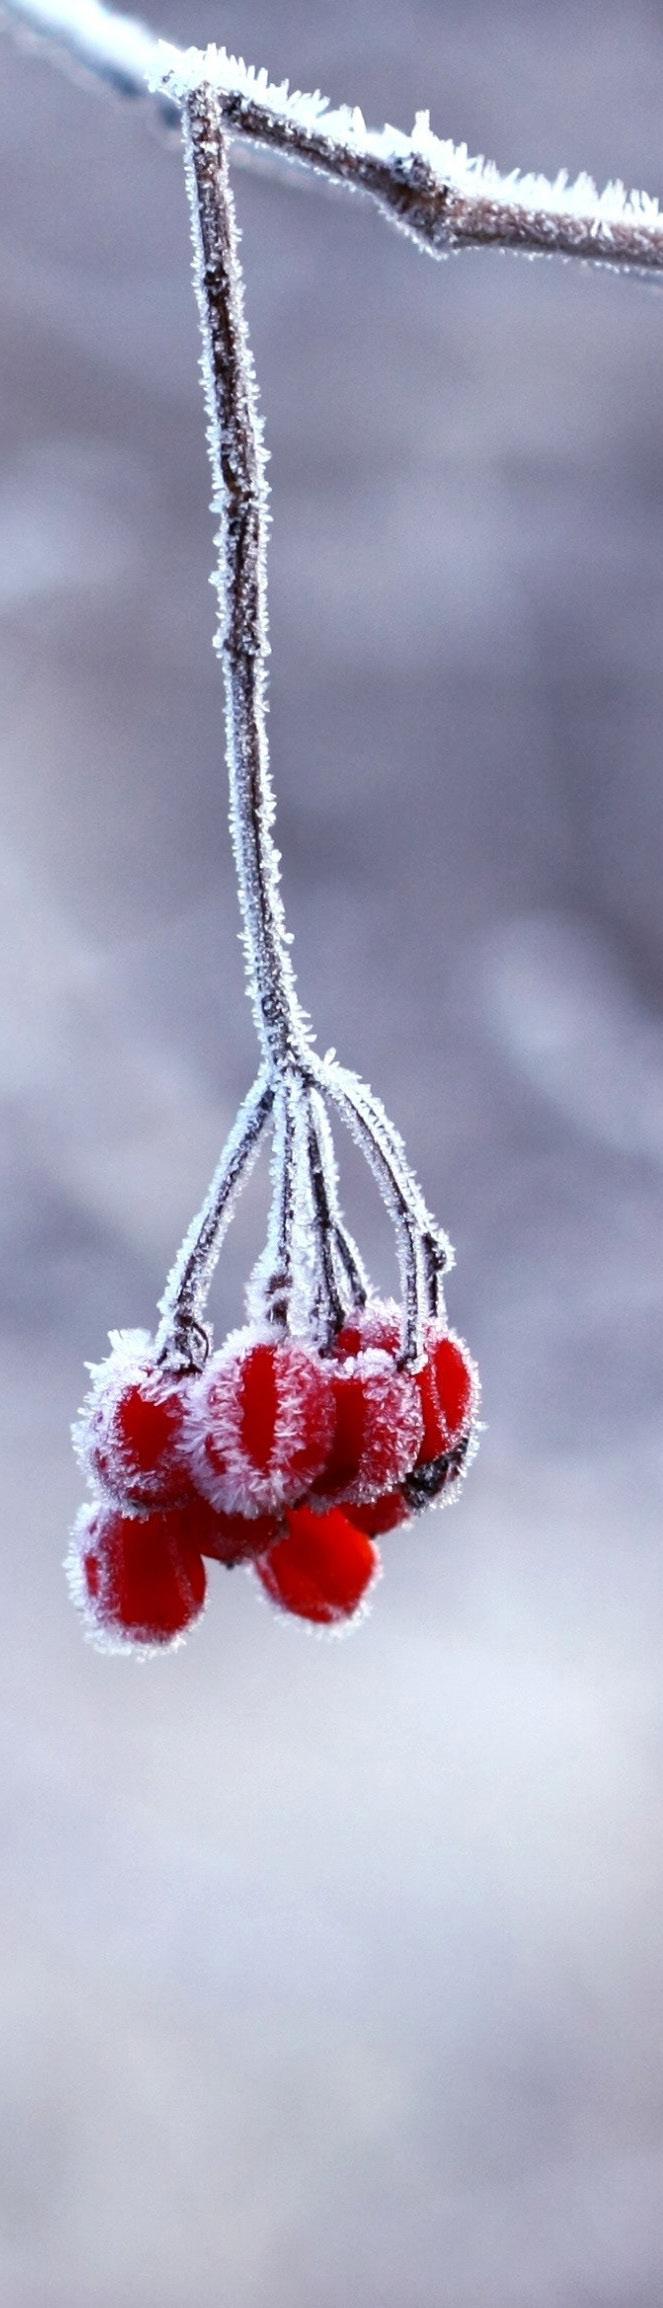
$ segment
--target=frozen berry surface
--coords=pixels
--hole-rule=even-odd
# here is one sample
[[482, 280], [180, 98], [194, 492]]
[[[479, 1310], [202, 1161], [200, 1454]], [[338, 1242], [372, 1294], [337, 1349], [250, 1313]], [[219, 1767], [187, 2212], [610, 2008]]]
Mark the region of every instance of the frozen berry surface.
[[416, 1463], [424, 1465], [448, 1452], [469, 1429], [478, 1409], [479, 1385], [475, 1366], [464, 1343], [436, 1323], [429, 1323], [425, 1336], [426, 1363], [423, 1369], [416, 1374], [423, 1419], [423, 1436]]
[[319, 1495], [331, 1502], [364, 1503], [397, 1486], [416, 1459], [423, 1435], [422, 1411], [415, 1379], [407, 1372], [398, 1370], [390, 1353], [372, 1347], [349, 1355], [331, 1371], [335, 1423], [329, 1455], [314, 1488]]
[[291, 1338], [260, 1337], [248, 1330], [232, 1334], [219, 1353], [211, 1357], [201, 1380], [191, 1392], [187, 1433], [191, 1465], [200, 1489], [221, 1512], [244, 1515], [278, 1513], [305, 1495], [325, 1464], [333, 1435], [334, 1413], [329, 1367], [314, 1350]]
[[129, 1507], [169, 1507], [190, 1499], [194, 1485], [183, 1436], [189, 1381], [157, 1366], [150, 1340], [142, 1333], [118, 1333], [113, 1336], [111, 1355], [91, 1372], [92, 1383], [73, 1433], [78, 1456], [88, 1476], [119, 1504]]

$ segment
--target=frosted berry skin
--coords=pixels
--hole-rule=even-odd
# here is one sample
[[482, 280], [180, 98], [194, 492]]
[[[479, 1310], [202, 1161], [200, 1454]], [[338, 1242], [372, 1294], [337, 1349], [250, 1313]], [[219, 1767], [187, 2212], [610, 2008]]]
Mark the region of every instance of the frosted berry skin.
[[[479, 1375], [464, 1343], [448, 1331], [443, 1321], [431, 1321], [425, 1330], [425, 1365], [412, 1375], [420, 1406], [422, 1426], [417, 1454], [396, 1483], [382, 1485], [378, 1495], [352, 1505], [353, 1520], [370, 1536], [378, 1537], [408, 1523], [427, 1506], [445, 1504], [455, 1495], [461, 1477], [477, 1444], [473, 1435], [480, 1398]], [[400, 1315], [396, 1305], [369, 1301], [365, 1309], [357, 1310], [339, 1334], [335, 1350], [356, 1352], [366, 1335], [395, 1354], [400, 1340]]]
[[282, 1534], [255, 1566], [255, 1571], [270, 1600], [284, 1611], [323, 1628], [340, 1625], [357, 1615], [381, 1567], [378, 1551], [372, 1540], [336, 1509], [322, 1515], [305, 1506], [290, 1511]]
[[397, 1370], [391, 1354], [371, 1346], [331, 1365], [331, 1380], [334, 1408], [334, 1429], [329, 1453], [323, 1472], [313, 1487], [315, 1493], [331, 1503], [364, 1504], [395, 1488], [415, 1462], [423, 1437], [423, 1417], [417, 1386], [410, 1372]]
[[425, 1333], [425, 1366], [416, 1376], [423, 1418], [423, 1436], [416, 1462], [417, 1469], [450, 1452], [461, 1438], [468, 1435], [478, 1409], [479, 1397], [478, 1373], [465, 1345], [440, 1323], [430, 1322]]
[[75, 1449], [87, 1475], [116, 1503], [131, 1509], [167, 1508], [186, 1502], [193, 1495], [194, 1485], [184, 1442], [184, 1419], [189, 1381], [157, 1367], [150, 1341], [144, 1333], [114, 1333], [111, 1356], [92, 1371], [92, 1384], [74, 1431]]
[[336, 1336], [333, 1353], [342, 1359], [357, 1356], [361, 1351], [369, 1348], [378, 1349], [394, 1357], [399, 1353], [402, 1341], [402, 1318], [400, 1309], [394, 1300], [384, 1301], [369, 1296], [365, 1305], [353, 1310]]
[[199, 1488], [218, 1511], [249, 1517], [277, 1513], [306, 1495], [328, 1457], [334, 1426], [334, 1409], [329, 1367], [315, 1352], [289, 1337], [262, 1336], [249, 1329], [232, 1334], [219, 1352], [211, 1357], [201, 1377], [190, 1390], [186, 1428], [190, 1467]]
[[[423, 1428], [416, 1464], [424, 1464], [450, 1450], [460, 1438], [468, 1432], [477, 1415], [480, 1393], [478, 1372], [464, 1342], [450, 1332], [444, 1320], [429, 1320], [424, 1335], [424, 1365], [413, 1374], [421, 1405]], [[334, 1352], [338, 1355], [358, 1354], [361, 1348], [376, 1347], [396, 1356], [401, 1342], [401, 1318], [399, 1308], [393, 1301], [383, 1302], [369, 1299], [365, 1307], [355, 1310], [337, 1336]]]
[[142, 1652], [174, 1647], [199, 1616], [206, 1600], [206, 1573], [200, 1552], [186, 1538], [186, 1517], [173, 1511], [128, 1517], [110, 1505], [98, 1503], [84, 1507], [77, 1518], [66, 1566], [73, 1599], [84, 1612], [90, 1634], [101, 1648]]

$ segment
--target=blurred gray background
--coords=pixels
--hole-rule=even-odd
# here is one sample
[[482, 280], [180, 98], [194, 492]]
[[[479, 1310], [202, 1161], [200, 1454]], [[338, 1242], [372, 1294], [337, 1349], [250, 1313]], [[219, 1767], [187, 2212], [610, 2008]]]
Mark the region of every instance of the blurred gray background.
[[[302, 994], [319, 1032], [383, 1094], [458, 1251], [449, 1312], [481, 1360], [488, 1433], [458, 1508], [384, 1544], [385, 1575], [371, 1620], [344, 1644], [324, 1644], [259, 1606], [248, 1577], [215, 1574], [207, 1618], [184, 1652], [141, 1669], [85, 1646], [60, 1564], [79, 1494], [67, 1426], [109, 1326], [150, 1322], [164, 1274], [255, 1065], [225, 820], [220, 680], [212, 653], [211, 532], [185, 208], [176, 138], [4, 37], [0, 97], [2, 331], [0, 561], [3, 1193], [2, 1970], [0, 1989], [0, 2297], [5, 2308], [624, 2308], [659, 2308], [663, 2294], [660, 1398], [663, 1079], [660, 760], [663, 713], [663, 291], [607, 274], [486, 254], [434, 264], [356, 198], [237, 170], [249, 313], [272, 460], [272, 739], [285, 884]], [[663, 191], [663, 18], [648, 0], [529, 0], [314, 0], [154, 2], [151, 19], [179, 39], [219, 38], [272, 70], [405, 125], [428, 103], [435, 127], [510, 165], [581, 168]], [[240, 1208], [215, 1293], [219, 1333], [237, 1314], [266, 1209], [259, 1177]], [[343, 1171], [348, 1209], [380, 1284], [392, 1285], [391, 1249], [373, 1185], [350, 1148]]]

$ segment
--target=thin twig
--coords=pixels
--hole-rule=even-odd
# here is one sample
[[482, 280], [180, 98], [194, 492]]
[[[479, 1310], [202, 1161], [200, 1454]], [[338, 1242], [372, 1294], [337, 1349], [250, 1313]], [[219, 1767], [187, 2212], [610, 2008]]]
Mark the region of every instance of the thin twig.
[[414, 1172], [407, 1157], [403, 1140], [388, 1116], [382, 1102], [362, 1079], [330, 1058], [319, 1061], [315, 1055], [307, 1062], [324, 1092], [338, 1102], [339, 1095], [344, 1098], [388, 1165], [392, 1182], [404, 1216], [408, 1217], [421, 1237], [427, 1258], [439, 1274], [454, 1264], [454, 1252], [448, 1238], [429, 1210]]
[[267, 506], [265, 458], [254, 371], [245, 323], [237, 231], [228, 170], [227, 144], [217, 90], [205, 81], [182, 93], [184, 150], [194, 247], [194, 276], [203, 342], [202, 364], [213, 480], [213, 507], [219, 513], [217, 587], [220, 613], [216, 644], [224, 663], [231, 824], [243, 919], [247, 967], [257, 1026], [277, 1107], [272, 1222], [266, 1260], [258, 1263], [257, 1289], [275, 1273], [280, 1304], [291, 1290], [290, 1251], [298, 1223], [293, 1198], [296, 1168], [292, 1122], [299, 1084], [304, 1095], [305, 1202], [308, 1198], [318, 1267], [318, 1316], [328, 1340], [345, 1318], [350, 1271], [366, 1291], [352, 1243], [342, 1244], [333, 1150], [319, 1098], [333, 1100], [349, 1122], [375, 1172], [396, 1227], [405, 1301], [404, 1357], [412, 1361], [420, 1355], [430, 1300], [429, 1250], [434, 1225], [396, 1135], [380, 1105], [356, 1078], [315, 1057], [296, 995], [278, 878], [279, 860], [271, 832], [274, 812], [265, 727], [267, 636], [266, 556]]
[[202, 367], [213, 483], [212, 509], [220, 516], [218, 566], [213, 581], [218, 594], [219, 619], [215, 643], [224, 665], [231, 830], [238, 877], [248, 979], [258, 1034], [270, 1066], [278, 1072], [307, 1044], [306, 1026], [297, 998], [279, 884], [279, 858], [272, 832], [275, 805], [270, 776], [266, 724], [267, 604], [265, 547], [268, 522], [268, 495], [256, 383], [245, 318], [236, 222], [228, 172], [227, 149], [216, 93], [205, 85], [192, 92], [183, 105], [184, 152], [194, 248], [194, 278], [203, 341]]
[[338, 1174], [332, 1137], [323, 1097], [309, 1086], [306, 1092], [306, 1132], [308, 1172], [315, 1215], [320, 1268], [320, 1315], [325, 1333], [324, 1343], [328, 1343], [338, 1330], [350, 1309], [365, 1305], [368, 1294], [368, 1280], [359, 1252], [342, 1219], [338, 1191]]
[[294, 1284], [297, 1191], [297, 1148], [296, 1144], [297, 1080], [290, 1072], [284, 1072], [274, 1084], [273, 1137], [271, 1161], [272, 1197], [266, 1246], [253, 1271], [247, 1288], [247, 1307], [250, 1317], [262, 1325], [266, 1322], [276, 1329], [288, 1328]]
[[156, 1343], [158, 1357], [174, 1367], [192, 1365], [204, 1361], [208, 1344], [203, 1318], [210, 1283], [238, 1193], [257, 1154], [262, 1134], [271, 1112], [274, 1094], [272, 1079], [261, 1073], [236, 1117], [204, 1201], [185, 1236], [160, 1301], [161, 1322]]
[[293, 93], [218, 49], [184, 51], [157, 40], [143, 24], [93, 0], [3, 0], [3, 15], [9, 26], [29, 31], [122, 93], [139, 97], [147, 88], [176, 123], [178, 102], [205, 78], [214, 82], [226, 126], [248, 151], [259, 148], [370, 193], [382, 210], [428, 252], [438, 256], [465, 248], [487, 246], [530, 254], [556, 254], [638, 273], [663, 271], [663, 216], [656, 198], [610, 183], [601, 195], [587, 174], [570, 184], [564, 171], [552, 183], [538, 175], [499, 172], [493, 165], [432, 134], [427, 112], [418, 114], [411, 136], [389, 126], [370, 132], [356, 107], [330, 111], [321, 96]]
[[394, 1226], [403, 1287], [404, 1323], [403, 1358], [408, 1363], [418, 1361], [421, 1356], [426, 1319], [430, 1309], [428, 1277], [423, 1251], [420, 1207], [411, 1197], [393, 1150], [356, 1094], [355, 1078], [344, 1075], [343, 1070], [313, 1058], [306, 1062], [310, 1080], [337, 1108], [372, 1169]]

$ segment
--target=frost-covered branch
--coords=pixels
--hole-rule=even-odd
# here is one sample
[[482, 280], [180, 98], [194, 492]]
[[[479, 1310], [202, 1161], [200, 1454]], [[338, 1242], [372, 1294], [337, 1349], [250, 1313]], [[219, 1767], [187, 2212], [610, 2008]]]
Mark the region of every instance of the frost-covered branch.
[[214, 84], [226, 128], [248, 153], [261, 149], [368, 192], [384, 212], [422, 247], [437, 256], [465, 248], [487, 246], [533, 254], [559, 254], [624, 270], [663, 271], [663, 218], [657, 198], [610, 183], [600, 195], [587, 174], [570, 184], [564, 171], [552, 183], [541, 176], [514, 171], [502, 176], [495, 166], [432, 133], [428, 113], [419, 113], [410, 136], [391, 127], [369, 131], [358, 108], [329, 109], [320, 94], [306, 95], [270, 83], [266, 72], [247, 67], [220, 48], [184, 51], [157, 40], [144, 25], [93, 0], [1, 0], [5, 21], [50, 41], [55, 48], [125, 94], [137, 96], [149, 89], [176, 124], [178, 103], [204, 80]]
[[217, 47], [181, 53], [163, 43], [153, 87], [182, 101], [203, 79], [216, 89], [225, 122], [231, 131], [372, 194], [382, 209], [424, 248], [437, 255], [471, 246], [492, 245], [535, 253], [557, 253], [617, 265], [663, 268], [663, 218], [657, 200], [643, 193], [627, 193], [621, 183], [610, 184], [600, 196], [586, 174], [570, 185], [563, 171], [552, 184], [536, 175], [501, 175], [494, 166], [432, 133], [428, 111], [418, 114], [410, 137], [389, 126], [377, 132], [367, 129], [358, 107], [330, 111], [320, 94], [306, 95], [270, 85], [266, 71], [248, 68]]

